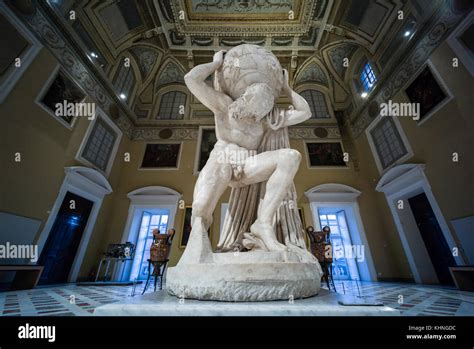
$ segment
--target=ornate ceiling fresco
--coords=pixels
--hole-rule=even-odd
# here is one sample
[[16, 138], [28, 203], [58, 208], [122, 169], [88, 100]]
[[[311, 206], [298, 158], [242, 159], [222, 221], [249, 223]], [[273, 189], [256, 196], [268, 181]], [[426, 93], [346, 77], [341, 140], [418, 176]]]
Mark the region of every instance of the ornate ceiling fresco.
[[[216, 49], [223, 46], [233, 46], [244, 41], [268, 46], [273, 50], [286, 47], [299, 48], [313, 44], [310, 39], [310, 35], [316, 39], [317, 29], [320, 25], [328, 0], [311, 1], [265, 0], [243, 1], [222, 0], [166, 1], [155, 1], [157, 14], [165, 30], [164, 31], [169, 47], [178, 50], [187, 49], [191, 46], [193, 50]], [[297, 39], [301, 37], [307, 39], [302, 41]]]
[[[212, 114], [192, 97], [183, 82], [183, 75], [195, 65], [210, 61], [215, 51], [245, 43], [251, 43], [267, 47], [277, 55], [283, 66], [289, 70], [291, 81], [295, 89], [313, 86], [326, 94], [339, 120], [349, 125], [353, 135], [358, 136], [370, 120], [367, 109], [372, 100], [379, 101], [393, 94], [402, 82], [394, 82], [393, 77], [403, 78], [408, 64], [410, 72], [417, 67], [422, 59], [431, 53], [448, 33], [467, 14], [462, 1], [424, 0], [47, 0], [39, 2], [31, 0], [6, 0], [68, 72], [129, 136], [138, 139], [157, 138], [163, 128], [171, 128], [178, 137], [194, 137], [198, 126], [213, 124]], [[364, 56], [373, 62], [379, 81], [370, 98], [364, 101], [355, 101], [351, 86], [353, 66]], [[171, 91], [187, 94], [186, 112], [172, 119], [163, 118], [159, 106], [162, 96]], [[129, 95], [122, 99], [117, 87], [117, 77], [125, 60], [129, 61], [131, 70]], [[332, 123], [313, 120], [307, 122], [308, 127], [324, 126], [331, 132], [336, 125], [334, 118]], [[297, 131], [292, 134], [311, 136], [313, 132]], [[404, 36], [405, 32], [411, 33], [409, 39]]]

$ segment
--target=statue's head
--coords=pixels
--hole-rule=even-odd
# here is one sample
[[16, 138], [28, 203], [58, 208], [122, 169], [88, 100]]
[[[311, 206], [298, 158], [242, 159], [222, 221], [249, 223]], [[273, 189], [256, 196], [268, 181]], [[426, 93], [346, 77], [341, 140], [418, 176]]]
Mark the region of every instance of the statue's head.
[[267, 83], [254, 83], [247, 88], [243, 94], [232, 103], [230, 104], [228, 109], [234, 119], [251, 119], [257, 121], [261, 121], [272, 109], [274, 105], [275, 99], [272, 88]]

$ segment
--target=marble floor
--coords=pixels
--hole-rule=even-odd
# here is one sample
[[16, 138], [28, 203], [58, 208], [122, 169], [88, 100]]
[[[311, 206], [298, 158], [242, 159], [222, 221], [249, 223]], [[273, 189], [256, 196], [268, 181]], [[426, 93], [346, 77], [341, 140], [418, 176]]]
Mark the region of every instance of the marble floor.
[[[64, 284], [51, 287], [42, 287], [31, 290], [4, 292], [0, 292], [0, 316], [91, 316], [96, 307], [106, 304], [119, 301], [125, 298], [140, 295], [144, 285], [130, 286], [78, 286], [74, 284]], [[451, 288], [400, 283], [372, 282], [346, 282], [336, 282], [337, 293], [357, 295], [374, 298], [388, 306], [399, 310], [404, 316], [474, 316], [474, 292], [466, 292]], [[152, 292], [152, 287], [148, 288], [147, 293]]]

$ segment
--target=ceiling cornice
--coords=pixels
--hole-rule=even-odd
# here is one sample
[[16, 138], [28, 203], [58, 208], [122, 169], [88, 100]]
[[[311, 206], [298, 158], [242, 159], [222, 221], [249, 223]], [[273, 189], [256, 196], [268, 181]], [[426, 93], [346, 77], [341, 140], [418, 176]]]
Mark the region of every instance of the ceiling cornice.
[[412, 38], [407, 49], [399, 53], [398, 63], [384, 69], [383, 73], [380, 77], [377, 85], [371, 93], [368, 99], [352, 113], [352, 117], [349, 122], [352, 133], [355, 138], [360, 136], [374, 119], [374, 116], [369, 116], [369, 106], [375, 102], [379, 105], [394, 97], [417, 72], [433, 52], [470, 11], [469, 7], [462, 9], [455, 9], [455, 1], [442, 0], [444, 1], [437, 1], [438, 5], [432, 16], [425, 24]]

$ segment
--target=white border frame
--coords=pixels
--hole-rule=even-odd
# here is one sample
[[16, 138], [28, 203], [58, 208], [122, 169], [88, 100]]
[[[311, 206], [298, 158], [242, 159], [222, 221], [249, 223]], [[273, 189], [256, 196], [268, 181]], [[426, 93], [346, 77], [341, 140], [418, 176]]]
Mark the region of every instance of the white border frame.
[[60, 71], [84, 94], [84, 98], [78, 103], [84, 103], [88, 96], [82, 88], [72, 79], [70, 77], [65, 71], [61, 69], [61, 65], [59, 63], [53, 70], [50, 76], [45, 83], [36, 98], [35, 103], [41, 107], [45, 111], [49, 114], [54, 117], [55, 120], [59, 122], [68, 129], [71, 130], [73, 129], [78, 119], [78, 115], [74, 116], [71, 123], [69, 124], [64, 120], [58, 116], [44, 105], [41, 101], [44, 97], [54, 81], [57, 77]]
[[[183, 142], [181, 141], [168, 141], [170, 142], [162, 141], [158, 141], [156, 142], [145, 142], [145, 144], [142, 151], [141, 150], [141, 155], [137, 170], [142, 171], [152, 171], [175, 170], [179, 170], [180, 166], [181, 154], [182, 156]], [[175, 167], [163, 167], [143, 168], [142, 166], [144, 155], [145, 155], [147, 146], [154, 144], [180, 144], [180, 148], [178, 154], [177, 162], [177, 166]]]
[[64, 168], [66, 175], [61, 186], [55, 202], [43, 229], [40, 234], [36, 242], [40, 256], [45, 245], [63, 201], [67, 192], [73, 193], [93, 202], [93, 206], [86, 225], [68, 277], [68, 282], [76, 282], [89, 242], [91, 236], [102, 204], [103, 198], [108, 194], [112, 192], [112, 188], [107, 180], [102, 173], [94, 169], [78, 166]]
[[0, 84], [0, 104], [2, 104], [26, 70], [33, 61], [41, 49], [42, 45], [23, 23], [17, 18], [13, 11], [12, 12], [4, 2], [5, 1], [0, 1], [0, 11], [3, 15], [30, 44], [30, 47], [25, 51], [21, 57], [21, 67], [18, 68], [11, 66], [5, 74], [5, 79]]
[[307, 167], [310, 170], [335, 170], [333, 169], [342, 170], [347, 170], [351, 169], [350, 153], [349, 156], [349, 161], [345, 162], [347, 166], [311, 166], [310, 161], [307, 145], [309, 143], [339, 143], [343, 152], [343, 154], [346, 153], [342, 140], [338, 139], [318, 139], [314, 140], [303, 140], [304, 145], [304, 149]]
[[[387, 116], [383, 116], [379, 114], [371, 123], [366, 129], [365, 132], [370, 148], [378, 170], [380, 175], [386, 172], [390, 169], [406, 161], [415, 155], [409, 142], [397, 117]], [[407, 151], [407, 153], [385, 169], [383, 169], [382, 165], [377, 152], [375, 144], [372, 138], [371, 131], [380, 121], [383, 117], [392, 117], [394, 123]]]
[[[319, 219], [315, 214], [321, 207], [338, 207], [348, 211], [354, 220], [359, 234], [359, 237], [353, 235], [349, 226], [349, 231], [353, 244], [357, 244], [360, 242], [364, 247], [365, 257], [365, 261], [361, 263], [355, 261], [358, 268], [359, 275], [363, 281], [377, 281], [377, 274], [367, 238], [364, 228], [357, 199], [360, 196], [361, 192], [347, 185], [336, 183], [326, 183], [314, 187], [306, 191], [305, 194], [309, 201], [313, 220], [316, 230], [322, 230]], [[365, 278], [362, 278], [361, 266], [364, 268]]]
[[429, 58], [424, 65], [423, 64], [408, 82], [403, 86], [402, 91], [405, 99], [410, 103], [412, 103], [407, 95], [406, 90], [411, 83], [418, 78], [419, 74], [427, 67], [429, 68], [433, 76], [440, 87], [446, 95], [444, 99], [426, 115], [420, 120], [415, 122], [419, 127], [423, 124], [446, 105], [449, 102], [453, 99], [453, 95], [447, 85], [442, 78], [440, 74]]
[[451, 48], [457, 55], [464, 65], [466, 69], [470, 72], [471, 76], [474, 76], [474, 58], [470, 55], [468, 51], [460, 41], [457, 37], [463, 32], [471, 25], [473, 24], [474, 20], [474, 12], [471, 11], [470, 15], [467, 16], [458, 26], [447, 39], [447, 42]]
[[198, 171], [198, 167], [200, 159], [200, 151], [202, 140], [203, 131], [206, 130], [214, 130], [215, 132], [216, 127], [214, 126], [199, 126], [198, 136], [197, 143], [195, 158], [193, 172], [194, 175], [199, 175], [200, 171]]
[[[75, 159], [84, 164], [95, 169], [103, 174], [107, 177], [109, 176], [120, 144], [122, 135], [122, 131], [118, 127], [108, 116], [101, 108], [96, 105], [93, 119], [88, 128], [84, 136], [75, 158]], [[97, 168], [96, 166], [86, 159], [82, 157], [82, 153], [89, 138], [91, 134], [93, 128], [99, 117], [100, 117], [116, 132], [117, 136], [115, 143], [112, 150], [105, 172], [101, 169]]]
[[[423, 192], [425, 193], [427, 197], [448, 245], [451, 251], [457, 246], [440, 208], [437, 203], [428, 180], [424, 172], [425, 164], [402, 164], [391, 169], [384, 174], [379, 181], [376, 187], [376, 191], [384, 193], [394, 221], [398, 231], [413, 277], [417, 283], [439, 283], [438, 279], [430, 258], [415, 221], [413, 214], [406, 201], [408, 198]], [[453, 256], [458, 265], [465, 265], [464, 260], [460, 254], [457, 256]], [[406, 208], [399, 210], [394, 203], [403, 200]], [[399, 214], [407, 214], [403, 218]]]

